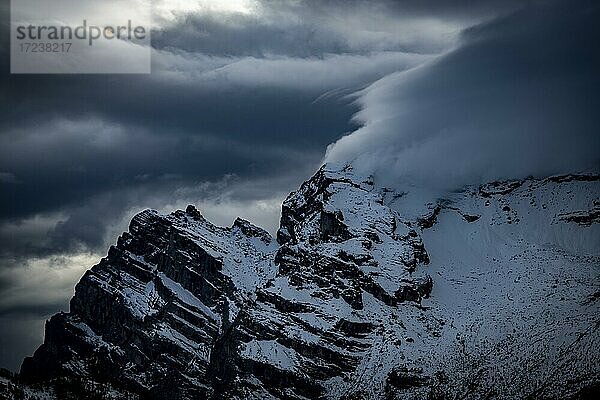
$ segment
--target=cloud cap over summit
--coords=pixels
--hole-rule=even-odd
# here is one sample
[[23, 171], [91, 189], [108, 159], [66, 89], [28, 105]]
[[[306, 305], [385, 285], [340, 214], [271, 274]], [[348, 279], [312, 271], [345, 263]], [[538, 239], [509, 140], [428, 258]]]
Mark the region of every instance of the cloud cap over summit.
[[587, 2], [579, 2], [575, 5], [554, 4], [527, 7], [509, 15], [465, 30], [456, 49], [414, 69], [389, 75], [359, 93], [357, 101], [362, 110], [354, 117], [363, 126], [329, 147], [326, 161], [353, 161], [355, 167], [376, 173], [393, 182], [406, 179], [435, 187], [450, 188], [502, 178], [512, 178], [600, 168], [600, 162], [600, 116], [596, 111], [600, 105], [600, 51], [594, 40], [600, 36], [600, 7]]

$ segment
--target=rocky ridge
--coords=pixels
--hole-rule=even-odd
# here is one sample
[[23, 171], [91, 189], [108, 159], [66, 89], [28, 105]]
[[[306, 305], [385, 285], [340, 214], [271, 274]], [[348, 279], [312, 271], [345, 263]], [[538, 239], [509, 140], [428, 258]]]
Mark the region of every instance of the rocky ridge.
[[[0, 392], [32, 398], [76, 398], [84, 393], [89, 398], [174, 399], [294, 399], [495, 398], [573, 398], [598, 389], [600, 348], [598, 306], [600, 251], [598, 244], [597, 208], [600, 197], [600, 180], [595, 176], [577, 175], [494, 183], [426, 202], [418, 195], [377, 187], [372, 178], [359, 176], [349, 167], [325, 166], [284, 201], [277, 239], [240, 218], [229, 228], [215, 227], [192, 206], [165, 216], [148, 209], [134, 217], [129, 227], [100, 263], [87, 272], [78, 284], [68, 313], [59, 313], [47, 321], [44, 344], [24, 362], [19, 376], [0, 379]], [[505, 388], [519, 376], [516, 387]]]

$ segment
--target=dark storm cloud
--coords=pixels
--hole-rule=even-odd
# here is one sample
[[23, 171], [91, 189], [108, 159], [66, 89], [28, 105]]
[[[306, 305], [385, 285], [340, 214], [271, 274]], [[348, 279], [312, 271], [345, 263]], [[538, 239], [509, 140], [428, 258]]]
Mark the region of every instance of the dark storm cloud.
[[351, 50], [345, 38], [305, 24], [299, 24], [292, 26], [274, 25], [268, 21], [261, 20], [252, 15], [238, 14], [223, 16], [211, 14], [199, 15], [193, 13], [179, 17], [177, 21], [166, 29], [157, 31], [153, 37], [153, 46], [157, 48], [175, 48], [191, 52], [199, 52], [210, 55], [243, 56], [250, 56], [261, 57], [274, 54], [301, 57], [312, 57], [330, 53], [345, 53]]
[[[0, 150], [0, 170], [11, 170], [23, 184], [10, 186], [11, 195], [0, 199], [0, 215], [5, 218], [22, 216], [31, 211], [39, 212], [51, 210], [67, 201], [77, 201], [97, 192], [136, 184], [137, 177], [143, 175], [154, 178], [167, 174], [177, 174], [184, 178], [216, 179], [226, 173], [259, 174], [278, 164], [284, 169], [313, 157], [324, 145], [349, 129], [348, 120], [352, 112], [344, 103], [336, 100], [310, 104], [317, 94], [312, 94], [239, 88], [231, 93], [200, 89], [193, 94], [181, 87], [166, 87], [148, 82], [146, 87], [116, 83], [103, 86], [84, 84], [79, 91], [63, 90], [65, 98], [78, 99], [63, 114], [49, 102], [43, 105], [30, 102], [27, 97], [16, 94], [9, 121], [28, 121], [17, 129], [5, 119], [5, 133]], [[29, 117], [29, 108], [43, 108]], [[94, 98], [86, 97], [86, 89], [95, 94]], [[38, 193], [44, 193], [44, 201], [39, 201]], [[56, 113], [60, 119], [54, 120]]]
[[[419, 21], [415, 17], [414, 7], [410, 7], [410, 18], [406, 18], [402, 5], [393, 2], [341, 1], [280, 1], [260, 1], [255, 14], [234, 13], [230, 14], [200, 13], [178, 14], [175, 20], [156, 32], [153, 37], [153, 46], [157, 48], [172, 48], [211, 55], [262, 57], [272, 55], [282, 55], [294, 57], [322, 57], [328, 54], [365, 54], [385, 50], [403, 51], [421, 53], [435, 53], [441, 51], [450, 39], [438, 34], [443, 31], [418, 29]], [[444, 21], [431, 11], [418, 16], [436, 21], [440, 25], [444, 25]], [[415, 30], [419, 31], [419, 35], [414, 35]]]
[[[317, 165], [325, 146], [353, 128], [349, 120], [356, 108], [343, 95], [396, 70], [409, 68], [423, 61], [419, 55], [390, 51], [366, 54], [323, 55], [318, 50], [309, 58], [297, 57], [293, 43], [304, 44], [303, 27], [291, 31], [287, 45], [281, 47], [278, 57], [214, 57], [198, 53], [181, 54], [176, 35], [171, 45], [162, 37], [165, 49], [154, 53], [154, 74], [149, 76], [21, 75], [2, 74], [0, 83], [8, 101], [0, 104], [0, 171], [6, 171], [4, 177], [18, 177], [20, 185], [12, 185], [0, 199], [0, 220], [12, 221], [55, 212], [67, 214], [57, 227], [48, 231], [52, 241], [38, 241], [40, 255], [52, 251], [73, 251], [76, 243], [96, 249], [106, 245], [103, 240], [109, 218], [104, 215], [123, 212], [134, 201], [144, 201], [137, 193], [165, 191], [232, 174], [248, 179], [292, 173], [299, 181], [304, 175], [297, 166]], [[20, 241], [9, 240], [3, 245], [5, 252], [24, 247]], [[244, 45], [243, 36], [252, 38], [252, 31], [230, 38], [230, 42]], [[258, 17], [264, 24], [273, 23], [274, 11]], [[184, 27], [180, 25], [169, 34], [196, 28], [191, 24]], [[109, 202], [91, 201], [109, 193], [113, 197]], [[204, 27], [219, 32], [217, 23]], [[88, 213], [74, 212], [81, 207], [88, 207]], [[310, 19], [296, 14], [297, 19], [310, 23]], [[264, 38], [259, 35], [252, 40], [260, 43]], [[7, 56], [2, 68], [8, 69]], [[284, 190], [292, 190], [296, 182]]]
[[390, 75], [362, 92], [360, 101], [362, 109], [357, 117], [365, 126], [330, 147], [328, 160], [354, 160], [356, 165], [396, 182], [408, 179], [446, 189], [493, 179], [523, 177], [530, 175], [542, 176], [600, 167], [600, 136], [597, 131], [600, 124], [600, 114], [596, 111], [600, 106], [600, 52], [598, 47], [600, 7], [591, 1], [528, 7], [510, 15], [469, 29], [464, 32], [460, 46], [454, 51], [414, 70]]
[[[386, 3], [399, 14], [423, 15], [462, 19], [479, 18], [491, 18], [521, 8], [526, 5], [550, 3], [552, 0], [491, 0], [480, 0], [476, 1], [468, 0], [390, 0]], [[362, 0], [356, 0], [359, 4]], [[319, 1], [317, 0], [308, 0], [311, 1]]]

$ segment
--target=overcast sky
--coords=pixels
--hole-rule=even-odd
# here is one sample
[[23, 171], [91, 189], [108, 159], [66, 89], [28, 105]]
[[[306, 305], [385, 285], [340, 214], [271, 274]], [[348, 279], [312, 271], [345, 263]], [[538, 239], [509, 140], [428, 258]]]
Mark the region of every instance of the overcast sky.
[[41, 341], [44, 318], [66, 308], [79, 276], [103, 256], [134, 213], [148, 207], [167, 212], [193, 202], [211, 221], [228, 226], [238, 214], [274, 232], [282, 199], [310, 175], [325, 159], [350, 161], [395, 183], [407, 178], [433, 186], [457, 186], [500, 177], [539, 175], [598, 167], [598, 100], [599, 86], [598, 6], [591, 2], [479, 1], [469, 1], [250, 0], [154, 1], [153, 74], [145, 76], [9, 75], [7, 1], [0, 5], [2, 31], [0, 46], [0, 366], [16, 369]]

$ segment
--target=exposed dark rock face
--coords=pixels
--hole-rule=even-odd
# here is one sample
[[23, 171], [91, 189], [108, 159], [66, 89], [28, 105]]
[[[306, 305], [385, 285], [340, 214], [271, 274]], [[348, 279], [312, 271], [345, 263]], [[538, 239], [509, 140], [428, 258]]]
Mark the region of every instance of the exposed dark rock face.
[[590, 210], [569, 212], [569, 213], [560, 214], [560, 219], [564, 221], [571, 222], [584, 226], [588, 227], [596, 223], [600, 223], [600, 199], [598, 200], [594, 200], [592, 208]]
[[504, 195], [509, 194], [518, 188], [523, 184], [523, 180], [506, 180], [508, 181], [494, 182], [490, 183], [480, 186], [479, 190], [479, 194], [483, 197], [490, 197], [494, 195]]
[[[167, 393], [175, 393], [182, 398], [206, 394], [210, 383], [207, 379], [208, 355], [221, 327], [221, 316], [211, 309], [218, 309], [234, 293], [235, 287], [230, 278], [223, 274], [223, 256], [211, 248], [204, 248], [188, 228], [199, 223], [220, 236], [243, 236], [241, 232], [222, 230], [208, 225], [195, 210], [188, 209], [188, 213], [178, 212], [165, 217], [148, 210], [136, 216], [131, 223], [129, 233], [124, 234], [101, 262], [86, 273], [77, 286], [70, 313], [56, 315], [47, 323], [45, 342], [30, 359], [24, 361], [21, 373], [24, 379], [35, 380], [64, 376], [89, 377], [99, 381], [107, 381], [150, 398], [160, 398]], [[191, 383], [190, 375], [197, 376]]]
[[386, 398], [391, 400], [404, 397], [403, 392], [410, 391], [411, 389], [423, 387], [429, 383], [429, 378], [423, 375], [423, 371], [418, 368], [396, 367], [390, 372], [386, 379], [386, 387], [385, 385]]
[[547, 180], [552, 182], [559, 183], [563, 183], [576, 181], [583, 182], [595, 182], [600, 181], [600, 175], [594, 174], [567, 174], [565, 175], [557, 175], [547, 178]]
[[[437, 342], [450, 349], [467, 325], [452, 313], [444, 314], [443, 305], [435, 301], [437, 281], [426, 272], [431, 261], [423, 233], [437, 230], [440, 218], [450, 218], [445, 212], [459, 213], [460, 223], [471, 226], [493, 225], [498, 215], [511, 214], [512, 222], [519, 219], [504, 197], [522, 190], [523, 180], [484, 185], [463, 204], [434, 206], [426, 216], [409, 221], [383, 200], [404, 200], [408, 193], [394, 196], [391, 189], [377, 190], [371, 177], [359, 177], [349, 168], [324, 167], [285, 200], [276, 241], [269, 233], [240, 218], [229, 229], [212, 226], [194, 206], [165, 216], [149, 210], [134, 216], [129, 228], [103, 259], [80, 279], [68, 312], [55, 315], [47, 323], [44, 343], [23, 363], [20, 376], [3, 378], [7, 385], [0, 393], [17, 393], [22, 384], [48, 389], [50, 398], [155, 399], [354, 399], [435, 398], [445, 391], [459, 393], [465, 388], [447, 377], [461, 369], [438, 356]], [[477, 398], [482, 392], [477, 388], [464, 398]], [[574, 221], [581, 216], [564, 214], [564, 221]], [[449, 282], [465, 283], [459, 279], [442, 277]], [[493, 200], [495, 208], [483, 215]], [[477, 207], [467, 203], [484, 199]]]
[[439, 214], [442, 209], [441, 205], [436, 205], [431, 211], [431, 212], [424, 216], [419, 218], [417, 221], [421, 229], [427, 229], [433, 227], [437, 220], [437, 218]]

